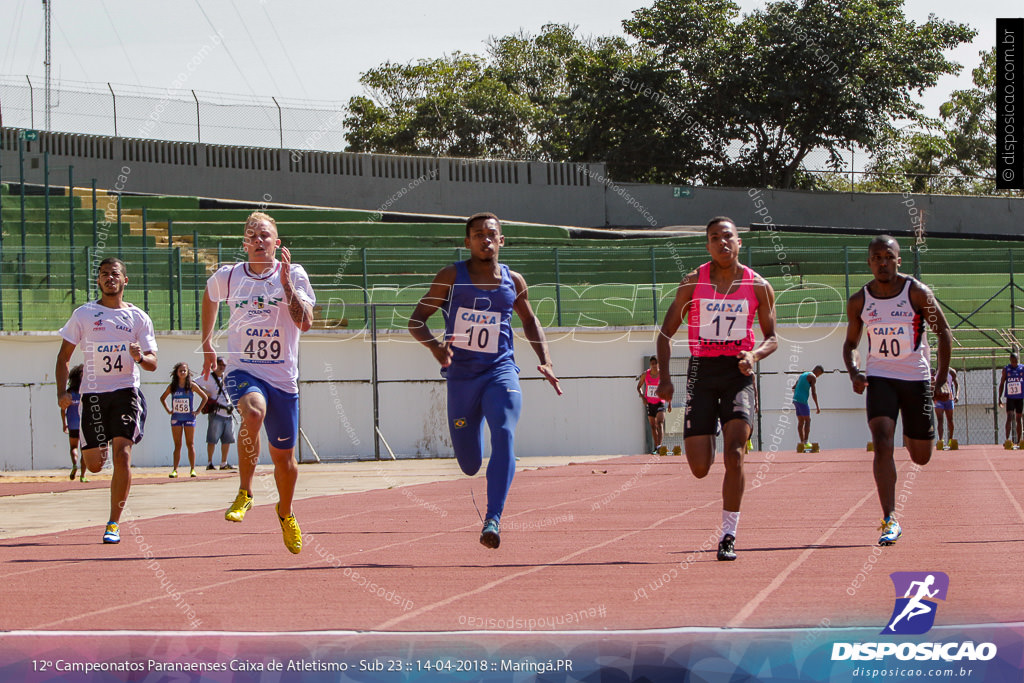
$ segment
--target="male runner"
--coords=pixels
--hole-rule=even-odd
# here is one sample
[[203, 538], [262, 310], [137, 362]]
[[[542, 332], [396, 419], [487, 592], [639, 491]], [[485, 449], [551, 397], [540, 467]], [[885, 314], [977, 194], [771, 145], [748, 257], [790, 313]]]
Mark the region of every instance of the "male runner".
[[800, 450], [809, 451], [811, 447], [809, 436], [811, 420], [808, 398], [813, 396], [816, 414], [820, 414], [820, 406], [816, 392], [816, 381], [824, 372], [822, 365], [816, 365], [811, 372], [805, 372], [800, 375], [794, 387], [793, 401], [798, 421], [798, 437], [800, 441]]
[[[408, 328], [414, 338], [428, 348], [440, 364], [447, 381], [447, 408], [449, 427], [456, 458], [463, 472], [472, 477], [482, 464], [484, 418], [491, 434], [491, 453], [487, 471], [487, 514], [480, 538], [481, 545], [494, 549], [500, 546], [500, 519], [515, 471], [514, 432], [520, 414], [522, 397], [513, 351], [511, 314], [514, 310], [522, 322], [524, 335], [530, 343], [540, 362], [537, 368], [560, 396], [562, 392], [554, 372], [543, 330], [529, 303], [526, 282], [520, 274], [499, 263], [499, 251], [505, 242], [499, 219], [493, 213], [479, 213], [467, 218], [465, 244], [471, 258], [447, 266], [440, 271], [410, 317]], [[427, 326], [427, 319], [440, 308], [445, 321], [444, 341], [437, 340]]]
[[202, 317], [204, 362], [203, 378], [207, 380], [218, 359], [212, 342], [219, 301], [227, 301], [230, 311], [227, 346], [227, 373], [223, 382], [242, 419], [238, 440], [240, 491], [224, 516], [228, 521], [241, 522], [253, 503], [252, 482], [260, 450], [261, 428], [266, 428], [279, 498], [276, 508], [286, 546], [291, 553], [300, 553], [302, 545], [301, 532], [291, 508], [298, 471], [293, 451], [298, 433], [298, 349], [300, 332], [308, 331], [312, 324], [315, 296], [305, 270], [299, 264], [292, 264], [289, 250], [282, 246], [280, 262], [274, 257], [281, 243], [275, 220], [263, 212], [253, 212], [246, 221], [243, 245], [249, 261], [223, 266], [209, 278], [203, 302]]
[[653, 453], [657, 455], [662, 444], [664, 435], [666, 402], [657, 396], [657, 388], [660, 380], [659, 373], [659, 365], [656, 356], [651, 356], [649, 363], [649, 369], [645, 371], [638, 381], [637, 391], [644, 403], [647, 413], [648, 422], [651, 429], [653, 444], [654, 444]]
[[[687, 377], [684, 446], [691, 471], [698, 478], [706, 477], [714, 460], [715, 438], [719, 422], [724, 436], [724, 463], [722, 526], [717, 558], [720, 562], [736, 560], [735, 541], [745, 483], [743, 461], [746, 445], [750, 437], [755, 406], [754, 370], [757, 362], [774, 352], [777, 346], [773, 289], [767, 281], [751, 269], [739, 263], [740, 239], [734, 220], [718, 215], [706, 225], [707, 249], [712, 259], [690, 273], [680, 283], [674, 300], [666, 314], [657, 343], [658, 359], [663, 370], [657, 395], [670, 403], [675, 390], [668, 370], [671, 356], [671, 340], [685, 319], [691, 356]], [[753, 330], [753, 320], [756, 312], [763, 340], [756, 346]]]
[[[1010, 363], [1003, 368], [999, 386], [999, 404], [1003, 405], [1004, 390], [1006, 401], [1005, 438], [1004, 447], [1012, 450], [1014, 443], [1024, 448], [1024, 431], [1022, 431], [1022, 412], [1024, 412], [1024, 366], [1018, 362], [1018, 354], [1012, 350], [1009, 357]], [[1013, 427], [1013, 437], [1011, 440], [1011, 423]]]
[[146, 415], [146, 403], [140, 388], [139, 366], [152, 373], [157, 367], [157, 348], [152, 321], [143, 310], [123, 300], [124, 289], [128, 281], [125, 264], [119, 259], [110, 256], [99, 263], [97, 282], [101, 295], [98, 300], [86, 303], [76, 309], [60, 332], [63, 339], [56, 361], [55, 373], [58, 404], [63, 411], [72, 403], [72, 396], [67, 390], [70, 358], [77, 346], [82, 345], [84, 367], [80, 388], [80, 444], [83, 466], [93, 473], [99, 472], [104, 464], [109, 445], [113, 464], [110, 492], [110, 516], [103, 535], [103, 543], [115, 544], [120, 542], [119, 522], [129, 494], [132, 476], [130, 465], [132, 447], [142, 439]]
[[[934, 434], [933, 394], [947, 382], [952, 335], [944, 315], [930, 289], [916, 279], [898, 272], [901, 262], [899, 245], [890, 235], [880, 235], [870, 241], [868, 263], [875, 278], [848, 299], [848, 328], [842, 354], [855, 392], [860, 395], [867, 388], [866, 404], [868, 423], [874, 446], [873, 471], [883, 515], [879, 545], [892, 545], [902, 536], [902, 530], [894, 512], [897, 475], [894, 459], [894, 436], [897, 417], [902, 414], [905, 442], [911, 458], [918, 465], [928, 464], [932, 454]], [[938, 337], [938, 366], [933, 389], [926, 324]], [[868, 334], [868, 356], [865, 368], [860, 368], [857, 348], [864, 330]]]

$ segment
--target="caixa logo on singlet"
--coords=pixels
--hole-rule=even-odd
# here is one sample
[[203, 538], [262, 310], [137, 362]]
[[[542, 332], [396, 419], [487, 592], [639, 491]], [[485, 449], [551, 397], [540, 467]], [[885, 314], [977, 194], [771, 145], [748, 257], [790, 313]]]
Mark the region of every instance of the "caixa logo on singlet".
[[[895, 605], [881, 635], [920, 635], [928, 632], [933, 627], [940, 600], [946, 601], [949, 585], [949, 576], [943, 572], [930, 571], [926, 572], [895, 572], [890, 575], [895, 591]], [[851, 660], [881, 660], [889, 656], [895, 656], [898, 660], [935, 661], [986, 661], [996, 657], [997, 649], [993, 643], [976, 644], [972, 641], [953, 642], [883, 642], [833, 643], [832, 661]]]

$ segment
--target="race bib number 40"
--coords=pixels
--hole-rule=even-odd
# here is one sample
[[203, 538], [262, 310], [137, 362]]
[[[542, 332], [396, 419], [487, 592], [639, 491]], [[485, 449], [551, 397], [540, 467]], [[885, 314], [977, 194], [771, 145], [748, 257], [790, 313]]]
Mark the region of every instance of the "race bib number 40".
[[500, 331], [501, 314], [488, 311], [480, 311], [460, 307], [457, 311], [451, 340], [453, 346], [467, 350], [485, 353], [494, 354], [498, 353], [498, 342]]
[[881, 359], [897, 359], [909, 352], [913, 349], [913, 341], [912, 328], [910, 324], [895, 324], [888, 323], [869, 326], [868, 331], [870, 339], [870, 356]]
[[747, 333], [749, 309], [747, 300], [701, 300], [699, 312], [700, 337], [705, 340], [722, 341], [732, 341], [745, 339]]

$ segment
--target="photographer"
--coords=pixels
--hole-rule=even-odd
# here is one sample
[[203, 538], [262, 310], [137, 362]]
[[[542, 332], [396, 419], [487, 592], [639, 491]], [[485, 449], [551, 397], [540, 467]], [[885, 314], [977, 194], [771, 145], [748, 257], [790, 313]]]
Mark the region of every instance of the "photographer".
[[208, 415], [208, 426], [206, 439], [208, 454], [208, 470], [216, 470], [213, 459], [215, 445], [220, 441], [222, 455], [220, 469], [225, 470], [235, 469], [228, 462], [229, 446], [235, 442], [233, 413], [234, 409], [223, 384], [223, 377], [226, 365], [223, 357], [218, 357], [215, 369], [211, 371], [209, 380], [199, 380], [200, 385], [209, 393], [209, 400], [203, 412]]

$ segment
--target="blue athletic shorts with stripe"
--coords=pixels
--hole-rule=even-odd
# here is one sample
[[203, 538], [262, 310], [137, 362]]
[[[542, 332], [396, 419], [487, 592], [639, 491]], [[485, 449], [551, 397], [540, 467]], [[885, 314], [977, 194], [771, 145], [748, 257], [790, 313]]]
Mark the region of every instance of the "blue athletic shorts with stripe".
[[294, 447], [297, 439], [299, 406], [298, 395], [282, 391], [242, 370], [233, 370], [224, 377], [224, 386], [235, 406], [245, 394], [256, 392], [262, 395], [267, 406], [264, 423], [270, 445], [278, 449], [288, 450]]

